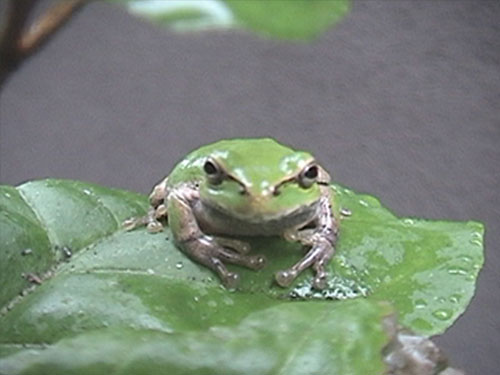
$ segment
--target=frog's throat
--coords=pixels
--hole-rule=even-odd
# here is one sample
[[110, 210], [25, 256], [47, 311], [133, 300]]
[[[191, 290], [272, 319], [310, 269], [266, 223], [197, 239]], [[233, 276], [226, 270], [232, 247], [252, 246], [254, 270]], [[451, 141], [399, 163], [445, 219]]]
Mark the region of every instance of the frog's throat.
[[211, 233], [241, 235], [258, 236], [278, 235], [282, 233], [287, 229], [291, 228], [304, 226], [314, 220], [318, 216], [319, 206], [319, 199], [310, 204], [286, 211], [273, 215], [264, 214], [260, 216], [252, 215], [245, 216], [235, 212], [227, 210], [211, 202], [197, 202], [193, 208], [194, 213], [200, 226]]

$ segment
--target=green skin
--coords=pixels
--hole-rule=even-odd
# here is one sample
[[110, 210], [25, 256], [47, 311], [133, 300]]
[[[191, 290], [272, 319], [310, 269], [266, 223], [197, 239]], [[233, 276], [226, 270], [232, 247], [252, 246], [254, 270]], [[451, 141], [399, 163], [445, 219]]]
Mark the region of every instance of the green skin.
[[191, 258], [216, 272], [226, 287], [236, 288], [240, 275], [226, 269], [226, 262], [257, 270], [266, 265], [266, 258], [261, 255], [249, 255], [250, 247], [248, 243], [233, 238], [239, 236], [281, 236], [290, 241], [299, 241], [307, 250], [305, 256], [290, 268], [276, 273], [274, 278], [279, 286], [288, 287], [304, 269], [311, 267], [315, 271], [314, 288], [321, 289], [326, 286], [327, 276], [325, 268], [333, 255], [338, 229], [338, 221], [334, 216], [332, 209], [333, 198], [329, 184], [330, 178], [327, 172], [317, 164], [312, 155], [306, 152], [294, 150], [268, 138], [224, 140], [198, 148], [176, 165], [171, 173], [154, 188], [150, 196], [151, 209], [146, 217], [127, 220], [125, 224], [129, 230], [145, 224], [150, 232], [160, 232], [167, 220], [177, 246]]

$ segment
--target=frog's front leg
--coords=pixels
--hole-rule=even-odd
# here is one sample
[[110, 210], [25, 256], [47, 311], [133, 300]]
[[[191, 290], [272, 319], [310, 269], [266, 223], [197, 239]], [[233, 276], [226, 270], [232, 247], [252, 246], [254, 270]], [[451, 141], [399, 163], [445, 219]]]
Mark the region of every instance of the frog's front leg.
[[197, 192], [186, 190], [180, 190], [169, 195], [168, 199], [169, 225], [172, 231], [175, 241], [182, 251], [195, 261], [204, 265], [217, 273], [224, 285], [229, 288], [235, 288], [239, 280], [239, 275], [228, 270], [225, 263], [230, 263], [244, 266], [248, 268], [256, 270], [261, 268], [265, 265], [266, 260], [263, 256], [259, 255], [250, 256], [245, 254], [249, 251], [248, 245], [243, 242], [222, 237], [212, 237], [202, 232], [197, 221], [192, 209], [193, 199]]
[[167, 219], [167, 209], [165, 200], [169, 192], [167, 186], [168, 177], [167, 177], [154, 187], [149, 197], [150, 207], [146, 216], [140, 217], [133, 217], [126, 220], [123, 223], [124, 228], [129, 231], [141, 226], [146, 226], [149, 233], [156, 233], [163, 230], [163, 224], [160, 222]]
[[338, 225], [332, 213], [330, 195], [327, 191], [320, 202], [319, 213], [318, 217], [314, 224], [314, 228], [294, 230], [285, 233], [285, 239], [298, 241], [305, 246], [311, 247], [303, 258], [289, 269], [278, 271], [275, 275], [276, 282], [283, 287], [288, 287], [304, 269], [312, 267], [315, 273], [315, 277], [313, 281], [313, 287], [317, 289], [323, 289], [326, 287], [327, 275], [325, 268], [333, 256], [335, 251], [335, 246], [338, 230]]

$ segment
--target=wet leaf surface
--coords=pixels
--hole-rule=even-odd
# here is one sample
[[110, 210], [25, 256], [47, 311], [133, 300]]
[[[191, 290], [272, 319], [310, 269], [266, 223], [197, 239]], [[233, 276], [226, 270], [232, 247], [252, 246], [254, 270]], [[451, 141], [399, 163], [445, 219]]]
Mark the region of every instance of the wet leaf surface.
[[[26, 183], [17, 188], [6, 186], [0, 188], [0, 280], [2, 287], [0, 293], [0, 373], [89, 373], [150, 373], [165, 367], [177, 373], [295, 373], [300, 374], [317, 368], [319, 373], [344, 374], [364, 374], [370, 369], [384, 368], [379, 353], [388, 340], [380, 321], [394, 307], [402, 324], [424, 335], [441, 334], [463, 312], [473, 295], [476, 278], [483, 261], [482, 248], [483, 226], [475, 222], [464, 223], [397, 218], [373, 197], [357, 194], [340, 186], [334, 186], [338, 207], [350, 215], [343, 216], [337, 253], [331, 265], [331, 280], [326, 291], [316, 292], [310, 288], [311, 273], [307, 272], [288, 290], [274, 286], [272, 277], [275, 271], [287, 267], [302, 256], [301, 247], [276, 239], [252, 239], [253, 251], [268, 256], [268, 266], [259, 272], [234, 267], [242, 276], [241, 288], [232, 292], [225, 290], [210, 271], [190, 261], [172, 244], [169, 231], [153, 235], [142, 229], [124, 232], [120, 224], [126, 217], [144, 214], [148, 203], [144, 196], [76, 181], [45, 180]], [[34, 286], [22, 273], [36, 275], [43, 283]]]

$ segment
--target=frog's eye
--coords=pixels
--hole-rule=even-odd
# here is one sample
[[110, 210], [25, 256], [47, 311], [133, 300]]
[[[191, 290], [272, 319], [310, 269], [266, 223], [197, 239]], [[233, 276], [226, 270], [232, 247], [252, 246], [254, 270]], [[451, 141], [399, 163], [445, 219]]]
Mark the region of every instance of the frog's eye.
[[300, 174], [299, 173], [298, 180], [299, 184], [304, 188], [308, 188], [310, 187], [315, 183], [318, 176], [318, 169], [317, 165], [313, 164], [311, 164], [304, 168]]
[[203, 169], [207, 176], [210, 183], [216, 185], [220, 184], [222, 181], [223, 177], [223, 173], [221, 169], [217, 164], [217, 163], [210, 159], [207, 159], [203, 165]]

